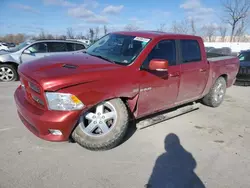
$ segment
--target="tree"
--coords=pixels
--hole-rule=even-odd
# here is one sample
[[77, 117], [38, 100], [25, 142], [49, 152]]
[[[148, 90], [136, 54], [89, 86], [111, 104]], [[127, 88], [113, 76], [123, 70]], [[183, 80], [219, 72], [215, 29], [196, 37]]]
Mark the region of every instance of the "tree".
[[127, 24], [124, 28], [125, 30], [130, 31], [135, 31], [139, 29], [140, 28], [136, 26], [131, 24]]
[[105, 24], [103, 27], [103, 32], [105, 36], [108, 32], [107, 26]]
[[67, 30], [66, 35], [68, 39], [74, 39], [74, 33], [72, 28], [67, 28]]
[[223, 20], [231, 26], [231, 31], [230, 42], [232, 42], [234, 38], [236, 32], [239, 26], [239, 23], [244, 22], [245, 22], [249, 14], [250, 6], [250, 1], [248, 0], [223, 0], [223, 5], [225, 16], [225, 17]]
[[216, 27], [214, 25], [210, 24], [210, 25], [203, 26], [202, 29], [204, 33], [204, 37], [208, 38], [208, 42], [213, 42], [214, 41], [214, 37], [216, 32]]
[[89, 28], [89, 37], [87, 38], [89, 38], [91, 42], [93, 42], [95, 33], [93, 28]]
[[190, 21], [191, 29], [191, 33], [194, 35], [196, 35], [196, 28], [195, 24], [194, 19], [191, 19]]
[[163, 24], [160, 24], [159, 28], [156, 30], [161, 32], [166, 31], [166, 24], [162, 23]]
[[225, 26], [221, 26], [217, 29], [219, 29], [219, 32], [221, 37], [221, 41], [224, 42], [225, 42], [225, 38], [227, 33], [227, 28]]
[[95, 30], [95, 41], [98, 40], [99, 36], [99, 27], [96, 27]]
[[180, 22], [174, 21], [172, 24], [172, 29], [171, 27], [172, 32], [176, 33], [185, 34], [189, 33], [189, 24], [187, 20], [184, 20]]
[[245, 31], [246, 31], [246, 27], [244, 19], [243, 21], [242, 19], [235, 33], [235, 41], [239, 42], [243, 39]]
[[86, 38], [83, 34], [82, 32], [80, 33], [75, 37], [78, 39], [86, 39]]

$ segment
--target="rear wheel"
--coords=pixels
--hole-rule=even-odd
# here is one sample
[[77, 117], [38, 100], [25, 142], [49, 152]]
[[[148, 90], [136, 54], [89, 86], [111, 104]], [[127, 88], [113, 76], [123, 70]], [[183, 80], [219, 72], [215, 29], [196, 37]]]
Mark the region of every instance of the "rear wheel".
[[8, 64], [0, 64], [0, 81], [5, 82], [15, 81], [18, 80], [18, 74], [16, 69], [15, 66]]
[[127, 108], [125, 104], [119, 99], [112, 99], [112, 100], [104, 102], [98, 105], [93, 109], [82, 115], [79, 120], [78, 124], [72, 134], [72, 138], [79, 144], [84, 147], [91, 150], [105, 150], [110, 149], [120, 144], [125, 135], [127, 131], [129, 121], [129, 117]]
[[219, 77], [216, 81], [213, 86], [210, 90], [209, 92], [202, 100], [204, 104], [213, 107], [217, 107], [223, 102], [226, 91], [226, 81], [223, 77]]

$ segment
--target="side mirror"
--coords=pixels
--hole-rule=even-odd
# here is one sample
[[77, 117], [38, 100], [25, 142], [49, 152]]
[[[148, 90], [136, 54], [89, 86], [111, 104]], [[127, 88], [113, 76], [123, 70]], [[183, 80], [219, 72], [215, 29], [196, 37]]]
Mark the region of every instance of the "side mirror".
[[28, 49], [26, 49], [22, 52], [25, 54], [31, 54], [32, 52]]
[[168, 61], [163, 59], [152, 59], [149, 64], [149, 70], [156, 71], [167, 71], [168, 69]]

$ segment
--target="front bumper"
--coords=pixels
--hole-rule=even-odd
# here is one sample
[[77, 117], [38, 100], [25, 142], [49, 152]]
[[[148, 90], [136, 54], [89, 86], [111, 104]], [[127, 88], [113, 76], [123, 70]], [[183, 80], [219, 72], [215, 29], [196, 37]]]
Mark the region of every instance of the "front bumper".
[[[78, 120], [81, 113], [80, 111], [56, 111], [44, 110], [40, 109], [33, 105], [28, 102], [25, 97], [25, 93], [23, 89], [22, 89], [20, 85], [16, 90], [14, 96], [17, 108], [18, 114], [24, 125], [34, 134], [40, 138], [45, 140], [52, 141], [64, 141], [68, 140], [71, 133]], [[49, 132], [49, 128], [50, 129], [60, 130], [62, 133], [62, 135], [53, 135]]]

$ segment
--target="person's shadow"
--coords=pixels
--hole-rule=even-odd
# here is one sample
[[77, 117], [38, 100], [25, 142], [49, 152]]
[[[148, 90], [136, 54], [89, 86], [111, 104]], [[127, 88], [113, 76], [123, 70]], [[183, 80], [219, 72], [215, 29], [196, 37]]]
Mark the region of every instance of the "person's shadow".
[[149, 179], [148, 184], [145, 185], [146, 188], [205, 188], [205, 186], [200, 179], [195, 173], [194, 170], [197, 166], [196, 162], [191, 153], [188, 152], [183, 148], [177, 135], [172, 133], [167, 135], [165, 139], [165, 148], [166, 152], [159, 156], [156, 162], [150, 178]]

